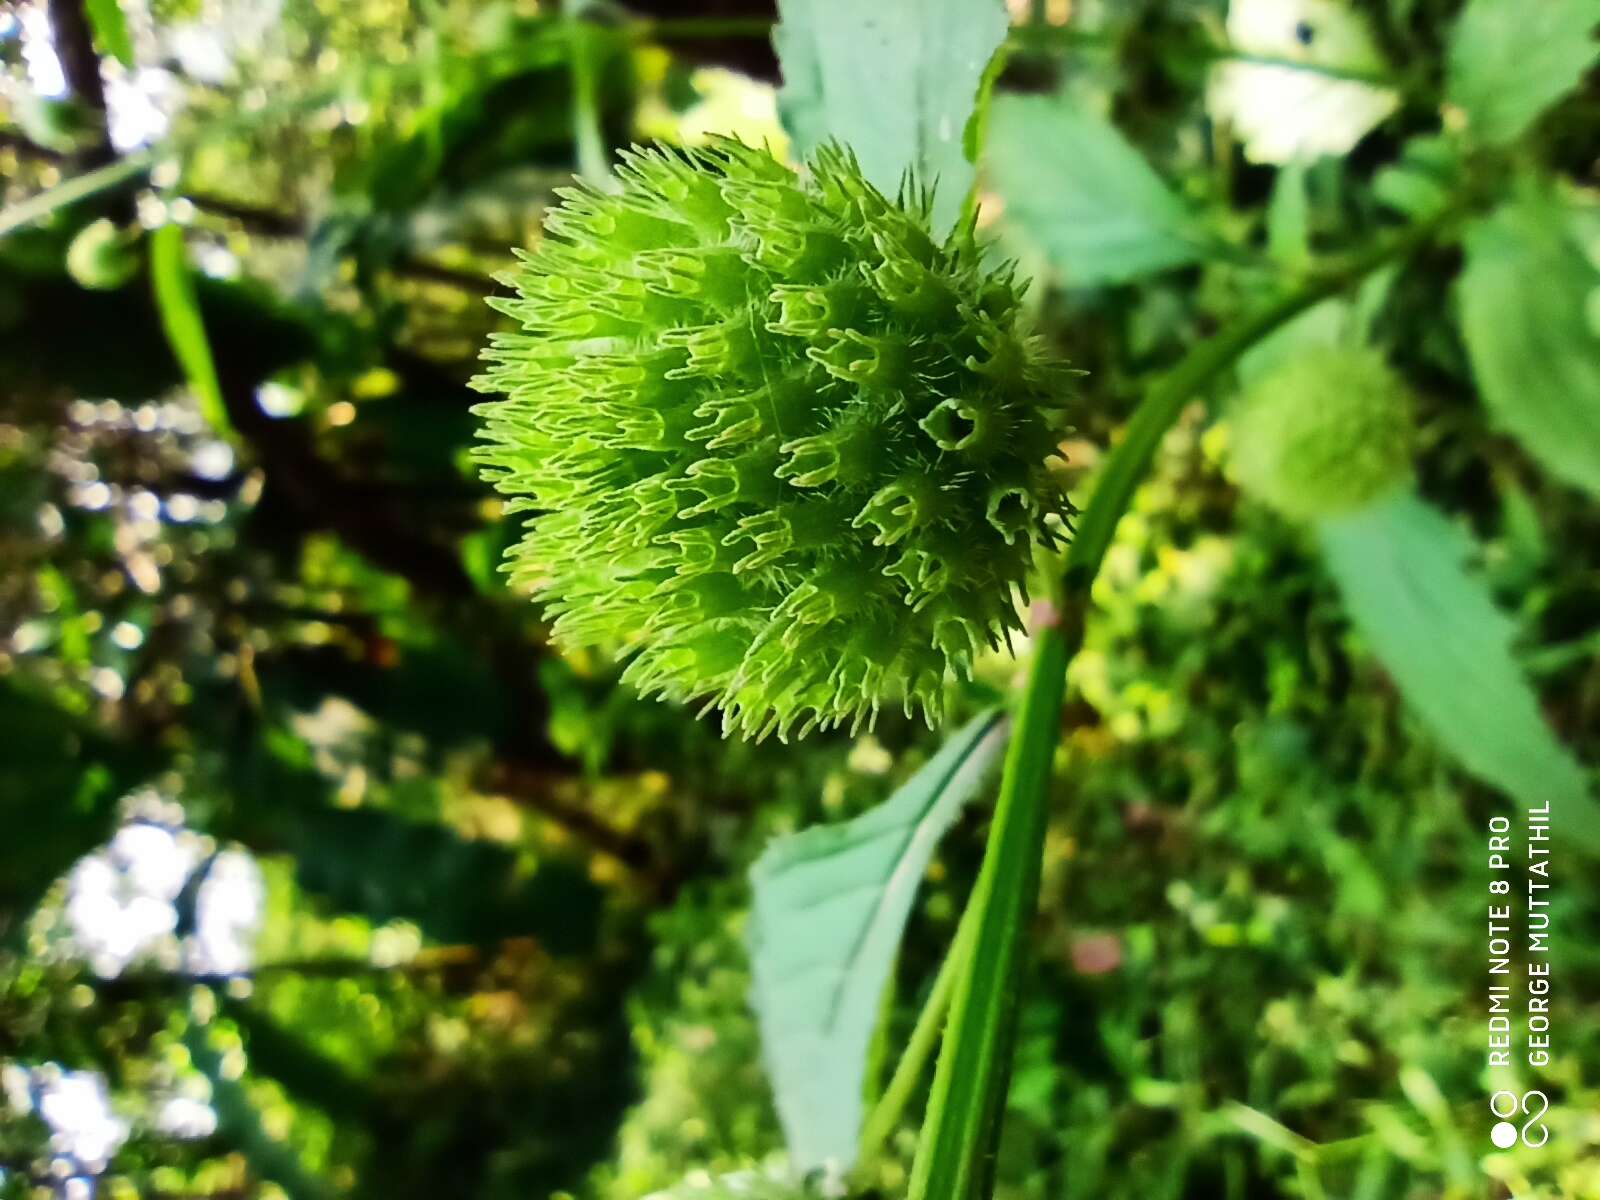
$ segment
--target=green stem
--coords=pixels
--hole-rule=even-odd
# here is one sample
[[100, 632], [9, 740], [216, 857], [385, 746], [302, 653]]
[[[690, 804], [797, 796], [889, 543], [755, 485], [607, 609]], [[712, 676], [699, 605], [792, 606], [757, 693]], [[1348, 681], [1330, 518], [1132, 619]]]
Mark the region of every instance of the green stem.
[[969, 903], [973, 945], [962, 958], [953, 991], [949, 1023], [938, 1062], [923, 1133], [913, 1167], [909, 1197], [913, 1200], [960, 1200], [985, 1194], [1000, 1110], [1009, 1081], [1009, 1052], [1024, 949], [1023, 935], [1036, 905], [1047, 809], [1045, 801], [1058, 732], [1068, 656], [1068, 635], [1056, 620], [1034, 634], [1034, 657], [1007, 756], [983, 865]]
[[1376, 243], [1335, 270], [1313, 278], [1199, 345], [1151, 388], [1103, 470], [1068, 553], [1061, 582], [1064, 602], [1034, 638], [1034, 656], [1008, 755], [984, 859], [962, 927], [971, 922], [971, 950], [952, 956], [957, 964], [950, 1013], [911, 1178], [909, 1200], [969, 1200], [986, 1195], [1010, 1070], [1009, 1060], [1022, 974], [1025, 929], [1036, 907], [1046, 825], [1049, 777], [1058, 740], [1067, 662], [1081, 644], [1090, 588], [1118, 525], [1166, 433], [1190, 399], [1231, 366], [1253, 344], [1304, 311], [1420, 246], [1460, 213], [1455, 210]]
[[54, 187], [0, 210], [0, 238], [24, 226], [49, 215], [58, 209], [115, 188], [147, 171], [155, 162], [155, 154], [147, 151], [105, 165], [69, 179]]
[[954, 984], [970, 950], [973, 909], [969, 906], [965, 912], [890, 1080], [865, 1123], [859, 1145], [858, 1162], [867, 1163], [875, 1157], [897, 1126], [937, 1045], [954, 989]]
[[601, 31], [585, 17], [590, 0], [564, 0], [563, 14], [570, 43], [570, 56], [573, 90], [573, 129], [578, 173], [586, 182], [601, 184], [609, 175], [608, 155], [602, 128], [599, 68], [599, 48], [596, 43]]

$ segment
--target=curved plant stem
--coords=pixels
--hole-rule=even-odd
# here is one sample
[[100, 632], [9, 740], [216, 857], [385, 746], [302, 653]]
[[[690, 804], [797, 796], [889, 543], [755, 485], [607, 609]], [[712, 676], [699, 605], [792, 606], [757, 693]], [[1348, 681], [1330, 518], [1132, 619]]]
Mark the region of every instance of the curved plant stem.
[[[950, 1013], [911, 1178], [909, 1200], [973, 1200], [990, 1194], [992, 1165], [1010, 1072], [1010, 1054], [1024, 958], [1024, 933], [1036, 906], [1046, 823], [1049, 775], [1058, 741], [1067, 662], [1080, 646], [1090, 588], [1120, 520], [1165, 434], [1190, 400], [1256, 342], [1302, 312], [1418, 247], [1460, 214], [1453, 210], [1376, 243], [1334, 270], [1316, 276], [1202, 343], [1153, 385], [1106, 464], [1066, 558], [1060, 593], [1065, 598], [1034, 637], [1034, 656], [1011, 741], [983, 864], [962, 924], [973, 945], [950, 955], [955, 964]], [[937, 1021], [926, 1011], [918, 1025]], [[898, 1092], [898, 1071], [889, 1093]]]
[[120, 159], [71, 178], [54, 187], [0, 210], [0, 238], [24, 226], [49, 215], [58, 209], [120, 186], [148, 170], [155, 160], [155, 154], [147, 152]]

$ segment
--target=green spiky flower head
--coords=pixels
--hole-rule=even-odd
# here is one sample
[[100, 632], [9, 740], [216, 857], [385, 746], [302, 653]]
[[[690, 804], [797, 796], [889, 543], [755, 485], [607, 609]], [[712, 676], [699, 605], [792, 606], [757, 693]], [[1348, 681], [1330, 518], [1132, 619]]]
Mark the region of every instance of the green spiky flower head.
[[1409, 390], [1376, 350], [1364, 347], [1328, 346], [1302, 350], [1255, 381], [1237, 400], [1231, 410], [1234, 468], [1241, 485], [1286, 515], [1300, 520], [1314, 520], [1358, 509], [1411, 477], [1414, 436]]
[[624, 677], [645, 693], [720, 706], [726, 729], [757, 736], [861, 722], [891, 700], [934, 721], [947, 673], [966, 674], [976, 654], [1020, 627], [1015, 603], [1036, 544], [1052, 542], [1070, 513], [1046, 466], [1063, 432], [1062, 371], [1018, 325], [1020, 293], [1008, 270], [985, 271], [969, 228], [939, 242], [929, 235], [926, 197], [888, 199], [868, 184], [847, 152], [824, 150], [804, 181], [765, 153], [725, 140], [687, 154], [639, 149], [624, 157], [616, 191], [570, 189], [547, 219], [547, 236], [507, 279], [519, 295], [498, 304], [521, 328], [494, 338], [478, 388], [501, 396], [481, 405], [484, 473], [530, 517], [508, 568], [546, 603], [560, 644], [620, 644], [632, 657]]

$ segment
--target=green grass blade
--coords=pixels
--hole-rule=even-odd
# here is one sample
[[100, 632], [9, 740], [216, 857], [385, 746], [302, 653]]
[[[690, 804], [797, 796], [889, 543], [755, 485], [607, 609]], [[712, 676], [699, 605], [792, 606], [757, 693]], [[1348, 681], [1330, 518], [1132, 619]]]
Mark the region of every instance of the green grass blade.
[[131, 68], [135, 66], [133, 47], [124, 15], [119, 0], [85, 0], [84, 8], [92, 30], [95, 46], [101, 53], [113, 55], [124, 67]]
[[231, 438], [232, 431], [187, 259], [182, 227], [168, 223], [150, 234], [150, 266], [152, 285], [161, 321], [169, 343], [191, 386], [203, 417], [218, 434]]
[[43, 219], [60, 210], [105, 191], [119, 187], [147, 171], [156, 159], [154, 153], [145, 151], [81, 174], [0, 210], [0, 237], [4, 237], [32, 223]]
[[564, 0], [562, 8], [569, 43], [573, 112], [573, 133], [576, 161], [580, 177], [592, 184], [605, 187], [610, 175], [609, 153], [605, 140], [601, 107], [601, 72], [603, 56], [600, 41], [605, 32], [587, 16], [591, 7], [589, 0]]

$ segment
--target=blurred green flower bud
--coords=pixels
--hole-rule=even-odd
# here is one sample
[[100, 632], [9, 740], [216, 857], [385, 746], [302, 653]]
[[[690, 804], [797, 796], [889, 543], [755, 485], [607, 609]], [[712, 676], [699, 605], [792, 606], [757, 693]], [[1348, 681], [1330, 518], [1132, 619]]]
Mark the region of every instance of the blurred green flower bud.
[[1236, 476], [1243, 487], [1293, 519], [1314, 520], [1358, 509], [1410, 478], [1414, 436], [1411, 403], [1407, 387], [1378, 352], [1368, 348], [1315, 347], [1296, 354], [1256, 381], [1233, 404], [1230, 415]]
[[1015, 603], [1037, 545], [1054, 543], [1071, 511], [1046, 466], [1064, 431], [1064, 372], [1018, 324], [1020, 291], [1009, 270], [986, 271], [969, 228], [940, 243], [929, 235], [926, 197], [884, 198], [845, 151], [823, 150], [805, 183], [765, 153], [725, 140], [683, 154], [641, 149], [625, 156], [616, 193], [574, 188], [547, 219], [548, 237], [506, 278], [519, 295], [497, 303], [522, 329], [494, 337], [478, 387], [503, 397], [481, 405], [484, 473], [531, 518], [508, 568], [546, 603], [562, 645], [619, 644], [632, 655], [625, 677], [645, 693], [721, 706], [726, 730], [758, 737], [863, 722], [890, 699], [935, 721], [946, 678], [1021, 627]]
[[69, 274], [81, 287], [92, 290], [114, 290], [123, 286], [138, 271], [139, 261], [136, 246], [140, 233], [136, 230], [123, 230], [108, 218], [100, 218], [82, 228], [74, 237], [67, 250], [66, 265]]

